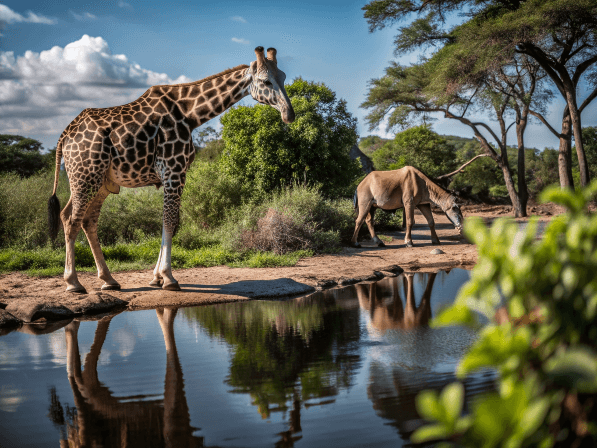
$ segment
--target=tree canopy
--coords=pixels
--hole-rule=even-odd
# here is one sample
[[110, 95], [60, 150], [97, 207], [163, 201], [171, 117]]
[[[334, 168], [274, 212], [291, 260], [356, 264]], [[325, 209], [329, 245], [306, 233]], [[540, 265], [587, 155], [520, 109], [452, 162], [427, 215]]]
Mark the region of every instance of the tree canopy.
[[356, 120], [347, 110], [345, 101], [337, 99], [335, 93], [324, 84], [312, 82], [297, 78], [286, 90], [296, 113], [296, 120], [291, 124], [283, 124], [278, 111], [269, 106], [259, 105], [250, 107], [244, 106], [233, 108], [222, 117], [222, 135], [225, 145], [220, 161], [220, 168], [252, 188], [256, 194], [266, 193], [297, 182], [321, 186], [321, 191], [328, 196], [346, 195], [353, 186], [353, 182], [361, 175], [359, 164], [349, 158], [349, 149], [357, 142]]
[[55, 153], [51, 151], [49, 154], [42, 154], [42, 143], [34, 139], [24, 137], [17, 135], [12, 135], [2, 134], [0, 137], [0, 172], [14, 172], [18, 174], [22, 177], [28, 177], [43, 169], [49, 165], [53, 166]]

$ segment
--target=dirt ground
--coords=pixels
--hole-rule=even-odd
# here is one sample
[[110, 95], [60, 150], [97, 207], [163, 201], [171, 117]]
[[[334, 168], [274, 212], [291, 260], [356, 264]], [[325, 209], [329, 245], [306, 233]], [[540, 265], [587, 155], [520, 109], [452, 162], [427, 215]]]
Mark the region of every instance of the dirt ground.
[[[174, 274], [183, 290], [175, 292], [152, 288], [148, 284], [152, 277], [151, 270], [118, 272], [113, 275], [122, 285], [122, 290], [101, 292], [101, 282], [93, 273], [79, 273], [79, 280], [88, 290], [87, 297], [119, 299], [127, 303], [128, 309], [152, 308], [166, 306], [186, 306], [252, 299], [297, 296], [317, 289], [383, 277], [397, 271], [396, 265], [408, 272], [417, 271], [431, 272], [456, 268], [472, 269], [477, 259], [477, 248], [461, 237], [441, 211], [437, 209], [433, 211], [437, 230], [442, 246], [431, 246], [428, 226], [423, 216], [418, 212], [415, 217], [416, 223], [413, 233], [414, 248], [407, 248], [404, 244], [404, 232], [379, 232], [394, 239], [380, 249], [369, 240], [361, 241], [362, 248], [344, 248], [340, 254], [323, 255], [301, 260], [296, 266], [277, 268], [230, 268], [225, 266], [176, 270]], [[12, 302], [27, 303], [69, 303], [80, 301], [83, 297], [66, 293], [64, 281], [61, 276], [49, 278], [34, 278], [22, 273], [13, 273], [0, 276], [0, 309], [6, 309]], [[498, 217], [512, 216], [510, 206], [473, 205], [463, 207], [463, 217], [480, 216], [489, 222]], [[539, 216], [540, 220], [546, 221], [563, 210], [551, 203], [529, 207], [530, 216]], [[431, 254], [432, 249], [440, 248], [444, 254]]]

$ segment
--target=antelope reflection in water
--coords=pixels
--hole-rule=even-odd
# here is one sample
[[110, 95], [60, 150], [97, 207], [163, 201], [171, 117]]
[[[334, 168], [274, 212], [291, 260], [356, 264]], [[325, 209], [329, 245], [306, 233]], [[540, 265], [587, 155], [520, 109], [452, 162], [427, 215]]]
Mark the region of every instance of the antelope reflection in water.
[[114, 397], [109, 388], [101, 383], [98, 377], [97, 368], [100, 353], [106, 338], [112, 316], [102, 318], [97, 324], [93, 343], [85, 359], [83, 371], [81, 367], [78, 338], [79, 322], [74, 321], [65, 326], [68, 378], [73, 392], [76, 412], [69, 413], [73, 421], [67, 423], [66, 440], [60, 440], [61, 447], [107, 446], [111, 447], [138, 446], [169, 446], [176, 447], [203, 446], [203, 438], [194, 437], [192, 433], [196, 430], [190, 424], [190, 416], [184, 390], [183, 375], [176, 347], [173, 324], [178, 309], [156, 309], [157, 316], [164, 338], [167, 358], [163, 400], [147, 400], [146, 396]]
[[[401, 276], [370, 284], [356, 285], [360, 308], [368, 311], [369, 321], [367, 325], [371, 337], [386, 342], [372, 348], [372, 360], [370, 367], [367, 393], [377, 414], [395, 427], [403, 440], [409, 440], [411, 435], [423, 422], [416, 411], [415, 400], [419, 392], [428, 389], [439, 391], [448, 384], [456, 380], [454, 370], [458, 361], [476, 338], [474, 331], [463, 327], [428, 328], [431, 315], [431, 297], [437, 274], [415, 274], [426, 282], [418, 307], [416, 303], [414, 285], [415, 275], [407, 273]], [[495, 374], [491, 371], [486, 371], [464, 379], [466, 403], [474, 394], [494, 389]], [[400, 293], [402, 288], [405, 297], [404, 306]]]
[[[355, 284], [360, 307], [369, 312], [369, 319], [368, 327], [382, 335], [389, 330], [401, 329], [405, 330], [427, 325], [431, 317], [431, 294], [436, 275], [435, 273], [428, 274], [427, 284], [418, 307], [416, 305], [414, 289], [414, 273], [406, 273], [401, 276], [370, 284]], [[403, 306], [402, 299], [400, 295], [400, 283], [402, 283], [405, 297], [405, 306]]]

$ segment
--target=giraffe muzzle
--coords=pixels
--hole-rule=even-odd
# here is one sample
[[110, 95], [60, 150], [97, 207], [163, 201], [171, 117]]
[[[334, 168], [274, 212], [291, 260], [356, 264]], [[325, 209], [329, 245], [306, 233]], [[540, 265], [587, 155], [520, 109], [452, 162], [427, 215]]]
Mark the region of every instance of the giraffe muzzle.
[[281, 116], [284, 123], [288, 124], [292, 123], [295, 119], [295, 113], [292, 107], [288, 107], [290, 108], [285, 108], [281, 110]]

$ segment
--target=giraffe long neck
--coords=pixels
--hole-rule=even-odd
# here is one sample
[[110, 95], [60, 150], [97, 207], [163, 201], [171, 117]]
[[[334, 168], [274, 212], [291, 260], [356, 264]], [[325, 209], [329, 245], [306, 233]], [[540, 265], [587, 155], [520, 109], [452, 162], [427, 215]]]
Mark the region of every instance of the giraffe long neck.
[[249, 89], [251, 82], [251, 77], [247, 76], [248, 66], [243, 66], [236, 70], [233, 69], [197, 82], [167, 86], [171, 89], [167, 94], [179, 107], [191, 129], [195, 128], [220, 114], [249, 94]]
[[436, 184], [431, 181], [432, 180], [427, 179], [427, 185], [429, 193], [430, 200], [436, 204], [444, 211], [448, 210], [452, 206], [454, 201], [454, 197], [448, 192]]

